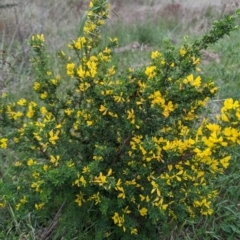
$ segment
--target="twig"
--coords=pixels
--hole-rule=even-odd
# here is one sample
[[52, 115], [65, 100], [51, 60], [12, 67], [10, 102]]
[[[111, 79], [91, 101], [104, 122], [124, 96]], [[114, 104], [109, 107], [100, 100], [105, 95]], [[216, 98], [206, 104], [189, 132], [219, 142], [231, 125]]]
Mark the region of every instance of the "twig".
[[50, 225], [46, 228], [45, 229], [41, 235], [40, 234], [40, 239], [45, 240], [49, 240], [53, 239], [51, 237], [53, 233], [53, 232], [57, 225], [59, 221], [60, 214], [65, 204], [66, 200], [66, 198], [63, 203], [59, 209]]
[[123, 151], [123, 148], [127, 145], [128, 145], [131, 140], [133, 136], [131, 135], [125, 139], [120, 149], [117, 154], [117, 155], [114, 160], [113, 163], [114, 166], [116, 163]]

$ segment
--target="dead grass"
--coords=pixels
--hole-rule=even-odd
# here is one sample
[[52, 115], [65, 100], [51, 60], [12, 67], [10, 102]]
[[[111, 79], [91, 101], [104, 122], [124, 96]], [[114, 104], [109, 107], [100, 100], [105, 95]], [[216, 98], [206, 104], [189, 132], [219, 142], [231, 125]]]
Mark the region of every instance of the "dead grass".
[[[0, 91], [10, 86], [17, 86], [18, 79], [24, 71], [24, 77], [30, 76], [29, 71], [31, 71], [29, 63], [29, 48], [25, 41], [35, 34], [44, 33], [50, 53], [55, 53], [57, 50], [66, 48], [69, 41], [77, 36], [78, 34], [81, 19], [85, 10], [87, 9], [89, 0], [53, 0], [49, 1], [29, 0], [20, 1], [14, 0], [1, 0], [0, 7], [12, 3], [16, 3], [16, 6], [5, 8], [0, 8], [0, 35], [1, 39], [0, 48]], [[120, 24], [127, 27], [132, 26], [142, 26], [148, 22], [151, 27], [163, 24], [160, 28], [169, 29], [168, 37], [177, 44], [179, 35], [183, 36], [187, 34], [198, 34], [207, 30], [210, 26], [211, 18], [216, 20], [216, 14], [219, 15], [233, 11], [239, 4], [237, 0], [217, 0], [211, 1], [203, 0], [199, 1], [187, 0], [178, 0], [174, 1], [164, 0], [110, 0], [111, 8], [111, 19], [108, 23], [108, 27], [110, 31]], [[146, 29], [140, 28], [137, 31], [141, 33], [140, 39], [134, 39], [132, 35], [130, 40], [124, 42], [119, 51], [151, 51], [154, 43], [143, 42], [147, 33]], [[181, 29], [181, 34], [175, 34], [177, 29]], [[138, 42], [135, 48], [134, 42]]]

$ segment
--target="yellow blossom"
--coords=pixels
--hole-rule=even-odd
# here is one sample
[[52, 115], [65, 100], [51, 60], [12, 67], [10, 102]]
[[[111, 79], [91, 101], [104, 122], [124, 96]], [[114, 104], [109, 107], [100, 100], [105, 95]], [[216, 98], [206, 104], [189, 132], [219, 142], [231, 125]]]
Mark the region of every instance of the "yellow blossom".
[[146, 216], [148, 211], [148, 209], [144, 207], [140, 209], [139, 207], [138, 210], [141, 216]]
[[16, 167], [22, 166], [22, 163], [20, 161], [16, 161], [14, 164], [15, 168]]
[[137, 228], [133, 228], [132, 230], [131, 228], [131, 234], [136, 235], [137, 235], [138, 231]]
[[120, 227], [122, 227], [124, 222], [124, 215], [120, 216], [117, 212], [115, 212], [113, 217], [112, 218], [114, 222], [114, 224], [115, 224]]
[[46, 99], [48, 95], [49, 94], [45, 91], [41, 94], [40, 95], [41, 100], [42, 99]]
[[56, 141], [60, 138], [58, 136], [60, 131], [56, 131], [55, 135], [52, 129], [49, 133], [49, 142], [54, 145], [56, 144]]
[[238, 108], [240, 106], [238, 101], [236, 101], [234, 102], [232, 98], [228, 98], [230, 99], [226, 99], [224, 102], [223, 110], [224, 109], [228, 109], [226, 110]]
[[106, 115], [108, 109], [103, 105], [100, 105], [99, 111], [102, 112], [103, 115]]
[[74, 75], [75, 64], [73, 63], [68, 63], [66, 67], [67, 71], [67, 75], [71, 76], [72, 78]]
[[155, 59], [161, 56], [161, 53], [157, 51], [155, 51], [151, 53], [151, 58], [154, 59]]
[[224, 168], [227, 168], [229, 166], [229, 162], [231, 158], [231, 156], [227, 156], [222, 159], [220, 161]]
[[83, 203], [87, 201], [84, 199], [84, 195], [81, 191], [80, 193], [76, 195], [77, 199], [76, 197], [75, 202], [79, 205], [77, 206], [82, 206]]
[[102, 173], [101, 171], [98, 177], [95, 177], [94, 181], [96, 184], [97, 182], [99, 186], [102, 186], [107, 183], [107, 177], [102, 174]]
[[122, 210], [124, 213], [129, 214], [132, 212], [129, 210], [129, 206], [128, 206], [123, 209]]
[[186, 47], [181, 47], [179, 51], [181, 56], [184, 57], [186, 55], [187, 51], [185, 48]]
[[86, 181], [84, 177], [84, 176], [79, 177], [81, 176], [78, 174], [78, 178], [79, 179], [75, 180], [74, 185], [77, 185], [79, 188], [81, 184], [83, 186], [86, 187], [87, 182]]
[[3, 208], [7, 205], [5, 203], [1, 202], [0, 203], [0, 208]]
[[1, 138], [0, 141], [0, 148], [5, 149], [7, 148], [8, 139], [6, 138]]
[[43, 170], [46, 171], [49, 169], [49, 166], [45, 164], [43, 166]]
[[18, 105], [22, 106], [26, 105], [27, 102], [25, 98], [21, 98], [17, 103]]
[[149, 66], [151, 67], [147, 67], [145, 71], [145, 73], [148, 77], [148, 79], [151, 79], [155, 77], [156, 75], [156, 66]]
[[28, 160], [27, 163], [28, 166], [31, 166], [36, 164], [36, 161], [31, 158], [31, 159]]
[[172, 101], [169, 101], [168, 104], [163, 106], [164, 108], [163, 113], [162, 114], [166, 117], [168, 117], [170, 113], [171, 112], [175, 109], [174, 108]]
[[41, 107], [40, 110], [40, 111], [44, 116], [47, 112], [47, 109], [45, 107]]
[[123, 188], [124, 187], [116, 187], [114, 188], [121, 193], [118, 194], [118, 198], [120, 198], [125, 199], [126, 195], [125, 197], [125, 192]]
[[20, 203], [22, 203], [23, 204], [28, 202], [26, 197], [25, 194], [21, 200], [20, 198]]
[[70, 108], [66, 109], [65, 108], [64, 113], [69, 116], [70, 116], [72, 112], [73, 114], [74, 110], [75, 109], [68, 109]]
[[38, 210], [42, 209], [44, 207], [45, 203], [38, 203], [40, 204], [35, 204], [35, 209]]
[[43, 182], [44, 181], [36, 181], [38, 182], [34, 182], [31, 184], [31, 188], [35, 188], [33, 189], [37, 192], [42, 192], [42, 189], [41, 191], [40, 187]]
[[54, 164], [56, 166], [60, 165], [59, 164], [60, 156], [58, 155], [56, 156], [50, 155], [50, 162]]

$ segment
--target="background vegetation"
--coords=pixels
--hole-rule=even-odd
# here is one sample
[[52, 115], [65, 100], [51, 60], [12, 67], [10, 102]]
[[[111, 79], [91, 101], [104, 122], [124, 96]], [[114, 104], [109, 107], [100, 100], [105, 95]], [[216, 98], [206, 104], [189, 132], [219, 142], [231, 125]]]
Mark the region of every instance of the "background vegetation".
[[[193, 39], [207, 31], [213, 21], [236, 9], [238, 3], [233, 1], [216, 1], [217, 6], [195, 5], [189, 5], [180, 1], [167, 2], [154, 0], [145, 1], [141, 0], [131, 1], [112, 1], [112, 16], [104, 30], [109, 35], [118, 37], [120, 45], [115, 54], [115, 59], [123, 68], [127, 66], [137, 67], [145, 64], [152, 50], [162, 50], [164, 39], [169, 39], [176, 45], [181, 45], [186, 35]], [[33, 76], [30, 61], [31, 53], [24, 39], [29, 39], [32, 34], [44, 33], [50, 52], [54, 53], [59, 49], [66, 49], [69, 40], [75, 38], [80, 29], [80, 22], [84, 12], [87, 8], [88, 1], [75, 0], [61, 1], [54, 0], [48, 1], [26, 0], [20, 3], [16, 1], [2, 1], [0, 3], [0, 35], [1, 39], [0, 52], [0, 93], [9, 90], [14, 91], [14, 97], [28, 96], [32, 94]], [[181, 231], [173, 231], [168, 239], [240, 239], [240, 162], [239, 149], [236, 150], [226, 173], [214, 183], [221, 192], [215, 204], [215, 212], [212, 216], [187, 225], [183, 225]], [[219, 92], [216, 98], [209, 103], [209, 108], [213, 109], [216, 114], [219, 110], [219, 105], [227, 97], [240, 98], [240, 70], [239, 66], [240, 52], [240, 31], [235, 31], [230, 36], [226, 37], [210, 49], [203, 52], [204, 60], [201, 65], [201, 69], [207, 77], [212, 78], [219, 87]], [[21, 233], [22, 239], [38, 239], [36, 232], [40, 227], [31, 219], [24, 219], [20, 222], [16, 222], [15, 213], [11, 210], [8, 229], [2, 229], [0, 219], [0, 237], [7, 239], [13, 239], [14, 233]], [[8, 173], [8, 165], [13, 158], [10, 152], [8, 156], [0, 154], [0, 177]], [[56, 62], [55, 55], [52, 55], [52, 63]], [[10, 213], [3, 213], [8, 217]]]

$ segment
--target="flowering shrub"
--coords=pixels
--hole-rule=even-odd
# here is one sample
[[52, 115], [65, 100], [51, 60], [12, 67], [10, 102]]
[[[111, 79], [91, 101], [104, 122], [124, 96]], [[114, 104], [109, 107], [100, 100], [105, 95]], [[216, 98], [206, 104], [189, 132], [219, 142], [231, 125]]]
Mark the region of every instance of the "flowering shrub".
[[20, 217], [30, 213], [35, 216], [43, 227], [49, 225], [49, 219], [55, 219], [61, 226], [54, 231], [60, 231], [67, 240], [77, 236], [81, 239], [155, 239], [158, 232], [174, 223], [178, 223], [202, 215], [209, 215], [213, 213], [212, 202], [217, 193], [210, 181], [222, 174], [229, 164], [231, 147], [240, 143], [239, 121], [240, 117], [240, 103], [230, 98], [225, 101], [220, 114], [213, 123], [202, 115], [206, 102], [216, 94], [217, 88], [212, 81], [204, 79], [198, 67], [201, 55], [200, 51], [234, 29], [234, 16], [228, 17], [216, 23], [208, 35], [190, 45], [186, 41], [179, 51], [167, 43], [163, 52], [152, 51], [150, 64], [138, 70], [130, 69], [120, 73], [112, 61], [113, 47], [117, 46], [117, 38], [109, 39], [109, 45], [102, 49], [97, 48], [101, 39], [100, 28], [108, 16], [109, 6], [105, 0], [91, 0], [82, 35], [68, 45], [73, 55], [61, 52], [57, 55], [64, 66], [66, 72], [58, 75], [50, 68], [43, 35], [34, 35], [30, 42], [35, 54], [32, 62], [35, 68], [36, 78], [33, 88], [39, 97], [38, 101], [22, 98], [15, 102], [10, 101], [9, 94], [2, 94], [1, 103], [0, 148], [15, 151], [15, 160], [10, 178], [3, 179], [1, 183], [1, 198], [0, 207], [4, 208], [9, 205], [14, 208]]

